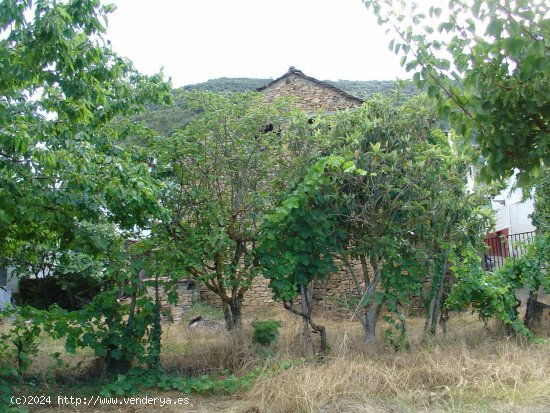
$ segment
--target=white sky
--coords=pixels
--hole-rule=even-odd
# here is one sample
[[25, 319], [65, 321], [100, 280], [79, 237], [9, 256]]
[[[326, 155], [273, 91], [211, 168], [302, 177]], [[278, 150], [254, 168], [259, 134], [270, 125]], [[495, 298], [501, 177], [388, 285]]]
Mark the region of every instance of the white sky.
[[320, 80], [391, 80], [411, 77], [399, 66], [399, 57], [388, 50], [389, 37], [359, 0], [103, 0], [117, 5], [117, 10], [109, 16], [108, 36], [116, 52], [131, 59], [138, 70], [146, 74], [156, 73], [161, 67], [176, 87], [222, 77], [276, 78], [283, 75], [291, 65]]

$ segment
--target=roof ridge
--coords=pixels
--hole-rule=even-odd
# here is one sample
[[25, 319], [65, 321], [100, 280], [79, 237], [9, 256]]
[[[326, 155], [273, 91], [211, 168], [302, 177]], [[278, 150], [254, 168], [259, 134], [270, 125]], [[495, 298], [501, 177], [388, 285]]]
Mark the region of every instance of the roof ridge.
[[315, 83], [330, 89], [334, 90], [348, 98], [352, 99], [360, 103], [364, 103], [364, 100], [348, 93], [342, 90], [335, 86], [325, 82], [304, 74], [301, 70], [298, 69], [293, 66], [290, 66], [287, 72], [281, 76], [256, 89], [256, 91], [260, 92], [265, 89], [279, 81], [284, 79], [294, 74]]

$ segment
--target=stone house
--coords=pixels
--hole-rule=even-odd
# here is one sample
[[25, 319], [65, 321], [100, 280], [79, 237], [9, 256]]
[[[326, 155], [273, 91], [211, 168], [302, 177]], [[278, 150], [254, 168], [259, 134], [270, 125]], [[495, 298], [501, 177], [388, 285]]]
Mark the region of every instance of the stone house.
[[360, 106], [364, 101], [347, 93], [327, 83], [306, 75], [301, 71], [291, 66], [287, 72], [282, 76], [255, 90], [264, 94], [268, 103], [276, 98], [292, 96], [297, 98], [297, 106], [307, 113], [314, 113], [320, 111], [326, 113], [333, 113], [339, 110], [344, 110]]

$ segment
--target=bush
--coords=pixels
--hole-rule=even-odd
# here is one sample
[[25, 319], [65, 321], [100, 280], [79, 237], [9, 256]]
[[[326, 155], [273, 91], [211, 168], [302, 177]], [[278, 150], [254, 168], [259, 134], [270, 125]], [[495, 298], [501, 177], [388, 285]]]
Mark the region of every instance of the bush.
[[277, 340], [279, 333], [279, 329], [283, 323], [277, 320], [271, 320], [267, 319], [269, 320], [257, 321], [252, 322], [253, 332], [253, 337], [252, 335], [253, 342], [265, 346], [270, 346], [274, 344]]

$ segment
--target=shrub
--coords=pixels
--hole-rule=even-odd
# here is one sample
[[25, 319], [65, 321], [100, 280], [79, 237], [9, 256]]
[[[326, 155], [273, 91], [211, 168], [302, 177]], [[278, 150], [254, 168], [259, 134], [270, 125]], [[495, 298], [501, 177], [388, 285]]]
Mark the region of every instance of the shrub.
[[279, 329], [283, 323], [277, 320], [269, 320], [257, 321], [252, 322], [253, 334], [252, 338], [254, 342], [264, 346], [270, 346], [274, 344], [277, 340], [279, 333]]

